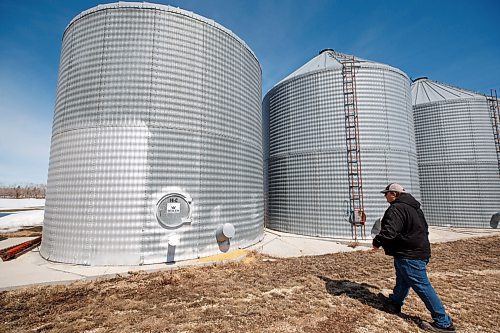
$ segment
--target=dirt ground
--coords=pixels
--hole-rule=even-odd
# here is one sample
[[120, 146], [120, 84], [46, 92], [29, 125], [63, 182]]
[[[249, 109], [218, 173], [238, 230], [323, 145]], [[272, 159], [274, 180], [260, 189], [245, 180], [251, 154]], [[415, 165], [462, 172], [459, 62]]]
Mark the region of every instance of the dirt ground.
[[[144, 273], [98, 281], [77, 282], [69, 285], [24, 288], [0, 293], [0, 332], [7, 332], [255, 332], [305, 332], [309, 333], [328, 332], [421, 332], [417, 324], [420, 319], [431, 320], [421, 300], [411, 291], [401, 317], [384, 311], [383, 296], [389, 294], [394, 283], [394, 274], [391, 258], [384, 256], [383, 252], [357, 251], [356, 252], [287, 259], [276, 259], [252, 253], [243, 262], [202, 268], [191, 268], [153, 273]], [[459, 332], [498, 332], [500, 321], [499, 303], [500, 299], [500, 235], [433, 245], [433, 256], [429, 267], [430, 279], [452, 317]]]
[[5, 238], [26, 237], [37, 237], [42, 235], [42, 229], [41, 225], [36, 227], [32, 227], [13, 232], [5, 233], [0, 232], [0, 238]]

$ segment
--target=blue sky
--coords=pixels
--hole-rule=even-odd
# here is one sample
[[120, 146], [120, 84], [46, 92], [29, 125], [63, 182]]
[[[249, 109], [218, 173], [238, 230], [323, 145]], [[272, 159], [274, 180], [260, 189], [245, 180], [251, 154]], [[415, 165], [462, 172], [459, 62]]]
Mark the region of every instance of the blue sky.
[[[257, 55], [263, 69], [263, 95], [279, 81], [316, 55], [321, 49], [328, 48], [391, 65], [404, 71], [412, 78], [427, 76], [431, 79], [484, 93], [495, 87], [500, 94], [500, 0], [463, 1], [459, 0], [386, 0], [371, 1], [351, 0], [336, 1], [318, 0], [211, 0], [155, 1], [176, 6], [215, 20], [241, 37]], [[61, 39], [65, 28], [72, 18], [84, 10], [105, 2], [101, 1], [59, 0], [16, 1], [1, 0], [0, 8], [0, 184], [35, 183], [46, 183], [48, 166], [52, 120], [55, 101]]]

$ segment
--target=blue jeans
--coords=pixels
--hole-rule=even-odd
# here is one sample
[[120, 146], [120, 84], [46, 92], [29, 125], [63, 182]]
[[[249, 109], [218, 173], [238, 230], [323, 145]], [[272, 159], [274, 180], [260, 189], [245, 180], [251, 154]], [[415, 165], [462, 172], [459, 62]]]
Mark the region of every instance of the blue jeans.
[[408, 259], [394, 258], [394, 263], [396, 274], [396, 284], [393, 290], [393, 295], [391, 295], [391, 300], [396, 304], [402, 306], [411, 288], [413, 289], [424, 303], [427, 309], [430, 311], [432, 318], [438, 326], [444, 328], [448, 327], [452, 324], [452, 320], [446, 312], [440, 300], [430, 282], [427, 276], [426, 267], [429, 261], [429, 260]]

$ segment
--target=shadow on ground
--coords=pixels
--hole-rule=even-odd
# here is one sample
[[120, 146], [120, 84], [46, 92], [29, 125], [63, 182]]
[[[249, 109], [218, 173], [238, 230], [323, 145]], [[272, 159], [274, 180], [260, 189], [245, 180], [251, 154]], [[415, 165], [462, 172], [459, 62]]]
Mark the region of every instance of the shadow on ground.
[[384, 312], [398, 316], [405, 320], [413, 321], [415, 324], [420, 325], [422, 320], [418, 317], [400, 313], [395, 313], [393, 309], [389, 305], [390, 302], [388, 297], [379, 292], [376, 294], [369, 289], [374, 289], [379, 290], [380, 288], [376, 286], [364, 283], [360, 283], [348, 280], [333, 280], [323, 276], [317, 276], [325, 282], [325, 288], [329, 294], [336, 296], [345, 295], [362, 303]]

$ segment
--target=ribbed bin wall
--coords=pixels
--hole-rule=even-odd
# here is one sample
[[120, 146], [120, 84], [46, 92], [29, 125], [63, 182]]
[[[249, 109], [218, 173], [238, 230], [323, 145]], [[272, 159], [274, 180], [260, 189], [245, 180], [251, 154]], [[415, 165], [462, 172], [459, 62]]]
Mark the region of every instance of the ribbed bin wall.
[[[93, 8], [78, 15], [68, 26], [63, 37], [52, 139], [45, 216], [41, 254], [49, 260], [90, 265], [133, 265], [192, 259], [248, 246], [257, 242], [263, 236], [263, 193], [261, 117], [261, 69], [256, 57], [241, 39], [217, 23], [192, 13], [168, 6], [139, 3], [116, 3]], [[235, 229], [235, 236], [223, 245], [216, 240], [216, 229], [224, 223], [231, 223]], [[168, 200], [160, 207], [161, 198], [180, 200], [167, 207]]]
[[[267, 196], [266, 223], [270, 228], [293, 233], [316, 236], [351, 238], [351, 225], [348, 220], [349, 202], [349, 193], [342, 69], [333, 52], [324, 52], [275, 86], [266, 96], [263, 103], [265, 143], [265, 163], [268, 175], [268, 182], [265, 187]], [[410, 82], [404, 72], [389, 66], [359, 59], [356, 76], [359, 116], [359, 126], [365, 210], [367, 215], [367, 233], [388, 206], [380, 191], [390, 182], [399, 182], [418, 198], [420, 194], [413, 122], [410, 95]]]
[[[486, 97], [425, 79], [414, 82], [412, 89], [414, 96], [414, 112], [423, 209], [429, 224], [439, 226], [488, 228], [493, 215], [500, 212], [500, 177], [491, 121]], [[422, 100], [421, 95], [428, 91], [440, 91], [440, 96], [429, 96]]]

